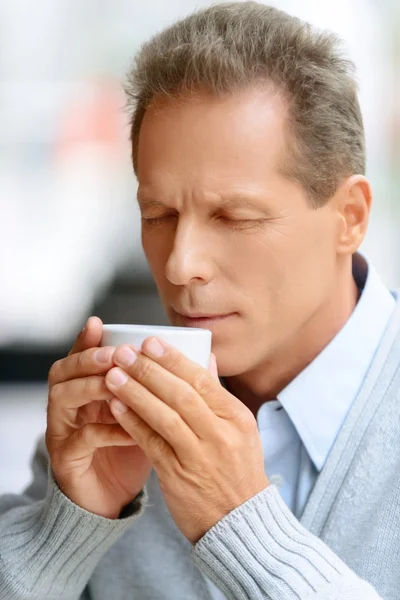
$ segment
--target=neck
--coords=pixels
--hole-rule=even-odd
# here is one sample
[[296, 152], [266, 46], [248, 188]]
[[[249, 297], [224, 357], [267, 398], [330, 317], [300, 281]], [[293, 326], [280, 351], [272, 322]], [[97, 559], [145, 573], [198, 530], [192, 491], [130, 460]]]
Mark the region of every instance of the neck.
[[334, 294], [320, 309], [299, 331], [294, 339], [291, 339], [289, 344], [279, 349], [274, 355], [250, 371], [236, 376], [226, 378], [226, 383], [228, 390], [243, 402], [256, 416], [259, 408], [263, 403], [277, 398], [280, 392], [301, 372], [308, 366], [329, 343], [342, 328], [352, 313], [359, 299], [359, 290], [354, 280], [350, 269], [347, 275], [345, 284], [336, 288], [340, 290], [340, 294]]

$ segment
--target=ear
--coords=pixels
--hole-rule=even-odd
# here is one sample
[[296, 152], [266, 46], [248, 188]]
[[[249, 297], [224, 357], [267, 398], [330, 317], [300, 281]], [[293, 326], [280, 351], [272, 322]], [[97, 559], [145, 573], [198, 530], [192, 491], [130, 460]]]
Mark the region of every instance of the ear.
[[372, 196], [371, 187], [367, 179], [362, 175], [353, 175], [345, 180], [336, 194], [338, 211], [340, 219], [340, 225], [338, 235], [338, 254], [344, 254], [348, 255], [356, 252], [361, 244], [367, 231], [372, 201]]

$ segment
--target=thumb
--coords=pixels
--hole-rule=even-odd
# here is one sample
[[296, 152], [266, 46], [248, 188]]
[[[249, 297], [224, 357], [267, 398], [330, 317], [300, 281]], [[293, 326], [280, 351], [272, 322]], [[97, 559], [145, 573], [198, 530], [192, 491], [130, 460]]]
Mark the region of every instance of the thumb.
[[69, 353], [69, 355], [76, 353], [81, 352], [89, 348], [95, 347], [99, 346], [102, 338], [103, 328], [103, 324], [100, 318], [96, 316], [91, 316], [88, 320], [84, 329], [79, 333], [73, 346]]
[[210, 358], [209, 365], [208, 369], [214, 379], [219, 380], [218, 374], [218, 370], [217, 366], [216, 357], [213, 353], [211, 353]]

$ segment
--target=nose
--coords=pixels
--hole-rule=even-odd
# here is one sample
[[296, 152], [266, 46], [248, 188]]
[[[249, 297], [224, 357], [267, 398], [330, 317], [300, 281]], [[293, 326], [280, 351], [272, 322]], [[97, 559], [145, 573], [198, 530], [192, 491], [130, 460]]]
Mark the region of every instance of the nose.
[[165, 273], [168, 280], [175, 285], [186, 285], [195, 280], [206, 283], [212, 278], [213, 265], [212, 264], [210, 248], [206, 241], [205, 232], [201, 230], [201, 226], [190, 220], [185, 221], [181, 217], [175, 230], [175, 236], [172, 250], [165, 267]]

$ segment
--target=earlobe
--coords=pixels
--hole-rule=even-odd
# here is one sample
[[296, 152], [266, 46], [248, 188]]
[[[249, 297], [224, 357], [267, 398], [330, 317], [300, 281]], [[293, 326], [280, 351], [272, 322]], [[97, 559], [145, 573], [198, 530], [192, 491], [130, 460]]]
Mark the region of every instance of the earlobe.
[[361, 175], [354, 175], [346, 180], [342, 188], [339, 207], [340, 215], [340, 224], [339, 243], [338, 250], [340, 254], [352, 254], [358, 250], [365, 236], [368, 225], [372, 199], [371, 188], [367, 179]]

